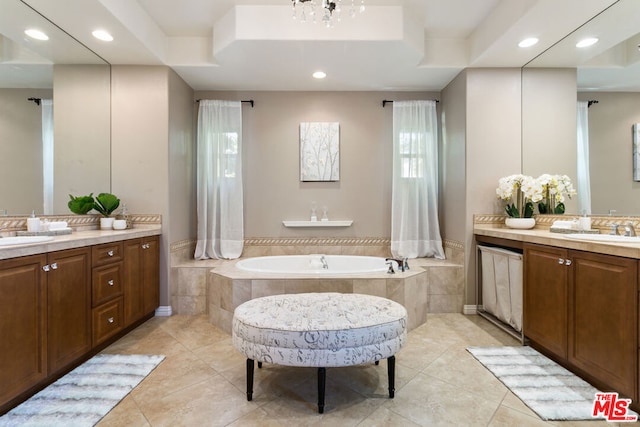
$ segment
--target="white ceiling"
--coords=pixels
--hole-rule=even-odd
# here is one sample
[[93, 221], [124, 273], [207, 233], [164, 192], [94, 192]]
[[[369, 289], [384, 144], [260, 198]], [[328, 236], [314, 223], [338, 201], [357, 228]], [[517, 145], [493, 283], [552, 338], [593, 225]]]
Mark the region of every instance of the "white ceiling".
[[[352, 0], [343, 0], [342, 19], [331, 28], [292, 20], [291, 0], [23, 0], [112, 64], [161, 64], [171, 66], [194, 90], [442, 90], [462, 69], [470, 67], [521, 67], [617, 0], [365, 0], [366, 10], [352, 18], [347, 11]], [[96, 40], [90, 34], [96, 27], [109, 31], [116, 38], [111, 44]], [[535, 47], [523, 49], [516, 46], [520, 40], [531, 35], [541, 39]], [[319, 69], [327, 73], [326, 80], [311, 79], [311, 73]]]

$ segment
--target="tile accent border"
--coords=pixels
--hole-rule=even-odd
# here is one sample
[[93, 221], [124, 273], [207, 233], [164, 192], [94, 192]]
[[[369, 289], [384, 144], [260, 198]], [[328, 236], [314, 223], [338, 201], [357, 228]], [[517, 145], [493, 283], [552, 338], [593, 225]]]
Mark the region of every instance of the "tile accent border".
[[[71, 228], [77, 230], [98, 229], [101, 215], [97, 214], [81, 215], [69, 214], [71, 215], [43, 215], [38, 217], [52, 221], [66, 221]], [[8, 232], [13, 232], [26, 230], [26, 224], [27, 216], [8, 216], [6, 217], [0, 217], [0, 229], [3, 233]], [[129, 214], [134, 227], [143, 227], [151, 225], [157, 225], [162, 224], [162, 216], [159, 214]]]
[[[592, 222], [592, 229], [596, 229], [608, 233], [612, 224], [625, 224], [631, 222], [637, 230], [640, 225], [640, 217], [634, 216], [619, 216], [597, 215], [590, 215]], [[534, 215], [536, 222], [535, 228], [541, 229], [550, 228], [554, 221], [559, 220], [571, 220], [579, 218], [578, 214], [568, 215]], [[498, 227], [505, 227], [504, 223], [507, 215], [497, 214], [474, 214], [473, 219], [473, 224], [489, 224]]]

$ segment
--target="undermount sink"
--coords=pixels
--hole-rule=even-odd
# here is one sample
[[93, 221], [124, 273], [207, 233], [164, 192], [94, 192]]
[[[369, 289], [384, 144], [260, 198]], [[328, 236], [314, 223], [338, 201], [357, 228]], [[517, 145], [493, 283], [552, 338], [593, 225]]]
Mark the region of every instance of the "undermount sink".
[[52, 236], [16, 236], [14, 237], [6, 237], [0, 238], [0, 246], [20, 245], [25, 244], [41, 243], [51, 241], [55, 238]]
[[579, 240], [599, 242], [624, 243], [635, 244], [640, 243], [640, 236], [624, 236], [620, 235], [600, 234], [588, 234], [577, 233], [573, 234], [567, 234], [563, 236], [573, 240]]

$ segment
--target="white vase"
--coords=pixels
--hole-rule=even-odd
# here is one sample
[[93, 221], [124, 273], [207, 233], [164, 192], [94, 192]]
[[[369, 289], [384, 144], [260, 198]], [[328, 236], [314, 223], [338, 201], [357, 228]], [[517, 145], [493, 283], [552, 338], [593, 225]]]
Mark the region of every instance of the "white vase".
[[100, 219], [100, 229], [104, 230], [108, 230], [113, 229], [113, 225], [114, 219], [113, 217], [103, 217], [101, 218]]
[[532, 229], [535, 225], [535, 218], [514, 218], [508, 217], [505, 221], [506, 226], [510, 228], [517, 229]]

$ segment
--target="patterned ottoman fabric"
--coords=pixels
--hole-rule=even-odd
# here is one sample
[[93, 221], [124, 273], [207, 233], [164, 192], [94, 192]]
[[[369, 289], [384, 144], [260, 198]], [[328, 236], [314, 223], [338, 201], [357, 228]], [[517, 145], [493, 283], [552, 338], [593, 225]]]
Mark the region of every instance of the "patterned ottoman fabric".
[[251, 360], [288, 366], [329, 367], [347, 366], [373, 362], [392, 356], [403, 346], [406, 339], [406, 329], [407, 311], [402, 305], [387, 299], [368, 295], [331, 293], [309, 293], [277, 295], [255, 299], [245, 302], [235, 309], [233, 321], [233, 345]]

